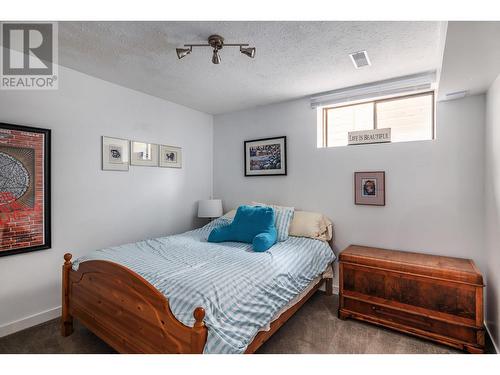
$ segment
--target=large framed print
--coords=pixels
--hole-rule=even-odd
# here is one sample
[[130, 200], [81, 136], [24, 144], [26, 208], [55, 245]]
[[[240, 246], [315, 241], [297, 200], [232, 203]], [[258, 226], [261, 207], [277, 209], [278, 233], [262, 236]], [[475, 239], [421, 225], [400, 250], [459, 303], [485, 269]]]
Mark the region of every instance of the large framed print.
[[244, 141], [244, 160], [245, 176], [266, 176], [287, 175], [286, 149], [286, 136], [278, 137]]
[[51, 131], [47, 129], [0, 123], [0, 256], [22, 253], [38, 250], [51, 248], [50, 157], [50, 143]]

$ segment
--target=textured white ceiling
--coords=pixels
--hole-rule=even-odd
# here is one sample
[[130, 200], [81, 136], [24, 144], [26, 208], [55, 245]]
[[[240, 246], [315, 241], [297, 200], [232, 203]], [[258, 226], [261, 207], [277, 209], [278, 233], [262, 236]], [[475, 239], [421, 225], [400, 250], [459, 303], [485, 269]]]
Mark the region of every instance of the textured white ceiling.
[[[59, 64], [97, 77], [211, 114], [218, 114], [291, 99], [329, 90], [441, 68], [443, 23], [437, 22], [334, 22], [60, 22], [59, 27]], [[210, 34], [221, 34], [227, 43], [248, 43], [257, 48], [255, 60], [244, 56], [235, 48], [226, 47], [221, 51], [222, 61], [220, 65], [211, 64], [211, 48], [195, 48], [192, 54], [179, 61], [174, 50], [186, 43], [204, 43]], [[358, 70], [354, 68], [348, 54], [359, 50], [367, 50], [372, 66]]]
[[484, 93], [500, 73], [500, 22], [449, 22], [446, 39], [441, 77], [440, 81], [438, 99], [443, 100], [446, 94], [464, 90], [468, 90], [469, 95]]

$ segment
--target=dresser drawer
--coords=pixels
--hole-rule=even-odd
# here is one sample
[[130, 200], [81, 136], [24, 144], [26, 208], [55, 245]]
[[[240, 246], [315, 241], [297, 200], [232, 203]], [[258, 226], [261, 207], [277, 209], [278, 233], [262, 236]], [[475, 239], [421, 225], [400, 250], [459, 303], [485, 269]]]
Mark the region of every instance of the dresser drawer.
[[405, 331], [413, 329], [420, 331], [445, 337], [455, 339], [460, 342], [465, 342], [478, 345], [477, 338], [477, 328], [454, 324], [407, 312], [385, 306], [378, 305], [346, 297], [343, 297], [343, 311], [349, 313], [360, 314], [377, 323], [390, 326], [394, 328], [403, 327]]

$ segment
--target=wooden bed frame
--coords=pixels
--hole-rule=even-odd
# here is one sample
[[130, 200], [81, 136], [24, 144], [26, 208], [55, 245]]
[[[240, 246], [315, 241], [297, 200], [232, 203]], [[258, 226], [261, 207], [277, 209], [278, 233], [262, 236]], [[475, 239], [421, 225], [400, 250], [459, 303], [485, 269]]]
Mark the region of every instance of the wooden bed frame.
[[[203, 352], [207, 337], [207, 328], [204, 323], [205, 312], [202, 307], [197, 307], [193, 313], [195, 320], [193, 327], [185, 326], [172, 314], [167, 298], [142, 277], [125, 267], [113, 262], [97, 260], [87, 261], [80, 264], [78, 271], [72, 270], [72, 255], [68, 253], [63, 256], [65, 261], [62, 270], [62, 305], [61, 332], [64, 337], [73, 333], [73, 319], [75, 318], [108, 344], [120, 353], [168, 353], [199, 354]], [[321, 278], [303, 298], [287, 310], [277, 319], [270, 324], [270, 330], [259, 332], [244, 353], [253, 353], [279, 329], [318, 289], [326, 281], [326, 294], [332, 295], [332, 279]]]

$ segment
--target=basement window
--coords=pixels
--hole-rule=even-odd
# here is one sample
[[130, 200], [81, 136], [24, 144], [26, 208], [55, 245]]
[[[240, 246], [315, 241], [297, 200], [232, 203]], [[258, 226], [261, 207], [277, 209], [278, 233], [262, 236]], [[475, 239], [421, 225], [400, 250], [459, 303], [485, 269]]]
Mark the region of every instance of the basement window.
[[348, 145], [348, 133], [352, 131], [391, 128], [391, 142], [402, 142], [434, 139], [434, 110], [435, 106], [434, 91], [420, 93], [355, 103], [343, 104], [318, 108], [318, 147], [335, 147]]

